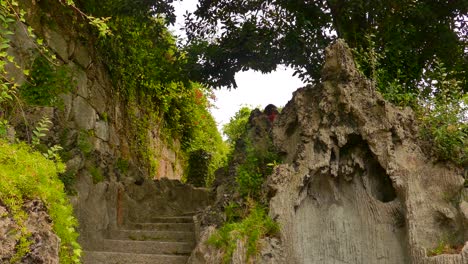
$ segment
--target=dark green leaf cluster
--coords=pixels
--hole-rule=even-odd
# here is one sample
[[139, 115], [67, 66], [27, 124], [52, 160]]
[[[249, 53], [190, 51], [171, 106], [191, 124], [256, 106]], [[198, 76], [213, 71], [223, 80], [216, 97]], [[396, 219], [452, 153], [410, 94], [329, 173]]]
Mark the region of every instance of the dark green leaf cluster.
[[217, 128], [216, 123], [211, 114], [208, 110], [209, 104], [208, 98], [214, 95], [207, 89], [200, 86], [193, 91], [192, 96], [187, 97], [187, 102], [183, 103], [178, 106], [185, 114], [181, 116], [181, 122], [178, 124], [183, 126], [183, 135], [182, 140], [183, 144], [183, 148], [188, 155], [189, 161], [186, 176], [187, 181], [196, 185], [210, 186], [213, 181], [215, 172], [218, 168], [225, 166], [227, 160], [228, 146], [223, 140]]
[[[278, 1], [236, 0], [202, 0], [195, 12], [187, 17], [186, 25], [193, 76], [215, 86], [236, 86], [234, 76], [236, 72], [251, 69], [267, 72], [274, 70], [279, 63], [294, 67], [298, 75], [306, 80], [319, 81], [325, 48], [337, 37], [344, 38], [351, 47], [363, 52], [369, 52], [370, 48], [367, 36], [372, 35], [376, 51], [383, 55], [375, 60], [385, 72], [385, 79], [381, 79], [383, 90], [389, 84], [395, 84], [388, 89], [399, 89], [403, 92], [416, 90], [427, 63], [436, 56], [449, 66], [449, 71], [460, 81], [464, 91], [468, 90], [467, 72], [468, 68], [467, 52], [468, 48], [468, 5], [467, 1], [402, 0], [368, 1], [360, 0], [344, 1], [338, 0], [316, 1], [300, 1], [282, 0]], [[362, 61], [366, 74], [370, 77], [374, 62]]]
[[100, 17], [130, 16], [144, 21], [147, 17], [164, 16], [165, 20], [170, 23], [175, 23], [174, 7], [171, 5], [175, 0], [76, 0], [75, 2], [84, 8], [86, 12], [95, 16]]
[[438, 158], [442, 160], [450, 160], [460, 165], [464, 166], [468, 165], [468, 93], [463, 93], [460, 86], [460, 82], [451, 76], [442, 62], [435, 60], [424, 74], [423, 82], [421, 85], [423, 88], [418, 98], [420, 107], [417, 108], [417, 115], [421, 122], [421, 135], [427, 141], [431, 142], [433, 150]]
[[260, 199], [261, 189], [266, 178], [272, 171], [272, 167], [279, 162], [279, 157], [275, 152], [270, 150], [265, 152], [257, 150], [252, 142], [247, 139], [244, 139], [245, 149], [245, 160], [237, 167], [236, 174], [236, 181], [239, 187], [238, 192], [244, 197], [251, 197], [255, 199]]
[[41, 106], [60, 106], [61, 104], [59, 97], [60, 94], [63, 94], [71, 91], [73, 87], [72, 72], [66, 66], [55, 66], [45, 57], [40, 55], [35, 59], [31, 68], [30, 77], [29, 79], [19, 90], [21, 98], [25, 100], [27, 104]]

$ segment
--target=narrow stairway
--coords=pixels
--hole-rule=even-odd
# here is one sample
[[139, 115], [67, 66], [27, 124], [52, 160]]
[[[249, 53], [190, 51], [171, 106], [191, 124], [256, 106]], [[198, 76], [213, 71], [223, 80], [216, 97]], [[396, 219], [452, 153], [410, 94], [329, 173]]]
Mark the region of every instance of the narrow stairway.
[[83, 253], [83, 264], [124, 264], [128, 263], [135, 264], [185, 264], [195, 244], [194, 224], [192, 216], [177, 216], [175, 217], [155, 217], [150, 222], [142, 223], [129, 223], [122, 226], [117, 230], [112, 230], [108, 232], [107, 236], [90, 251], [85, 250]]

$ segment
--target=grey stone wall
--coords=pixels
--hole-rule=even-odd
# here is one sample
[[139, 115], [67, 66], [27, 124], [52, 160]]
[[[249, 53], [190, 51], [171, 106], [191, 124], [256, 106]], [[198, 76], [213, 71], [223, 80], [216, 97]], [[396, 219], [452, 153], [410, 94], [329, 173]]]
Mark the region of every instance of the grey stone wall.
[[[168, 144], [160, 138], [161, 132], [158, 123], [145, 132], [148, 136], [147, 149], [142, 150], [154, 153], [155, 164], [159, 165], [155, 172], [151, 172], [146, 161], [142, 161], [134, 152], [138, 147], [132, 138], [131, 127], [126, 105], [119, 96], [105, 65], [100, 61], [96, 45], [96, 40], [88, 36], [90, 32], [73, 22], [76, 18], [54, 11], [61, 8], [58, 1], [44, 7], [42, 2], [25, 0], [23, 4], [27, 12], [25, 24], [19, 23], [14, 26], [14, 34], [12, 38], [12, 46], [8, 52], [23, 69], [30, 67], [35, 58], [40, 55], [37, 50], [37, 46], [26, 32], [26, 26], [32, 26], [35, 33], [44, 40], [52, 54], [57, 57], [56, 64], [67, 68], [72, 77], [72, 90], [59, 96], [61, 103], [55, 107], [44, 107], [23, 105], [12, 113], [13, 118], [11, 125], [15, 128], [17, 136], [27, 138], [27, 127], [33, 128], [36, 122], [45, 116], [53, 122], [45, 141], [48, 145], [59, 144], [64, 148], [64, 161], [68, 167], [64, 178], [75, 179], [71, 189], [71, 199], [80, 223], [81, 242], [85, 244], [100, 238], [109, 229], [114, 228], [118, 223], [119, 210], [129, 214], [127, 206], [133, 198], [125, 198], [125, 204], [119, 204], [119, 195], [130, 188], [136, 189], [134, 195], [143, 189], [131, 186], [142, 184], [156, 186], [151, 179], [166, 179], [180, 180], [183, 174], [184, 161], [180, 154], [180, 144], [176, 139]], [[9, 74], [21, 83], [27, 82], [27, 78], [21, 70], [9, 65]], [[163, 208], [167, 200], [161, 199], [146, 203], [150, 207]], [[176, 203], [182, 212], [189, 211], [186, 207], [194, 203]], [[164, 197], [169, 190], [157, 190]], [[206, 198], [206, 191], [195, 192]], [[177, 212], [168, 211], [163, 213], [172, 214]], [[200, 202], [203, 198], [193, 200]]]

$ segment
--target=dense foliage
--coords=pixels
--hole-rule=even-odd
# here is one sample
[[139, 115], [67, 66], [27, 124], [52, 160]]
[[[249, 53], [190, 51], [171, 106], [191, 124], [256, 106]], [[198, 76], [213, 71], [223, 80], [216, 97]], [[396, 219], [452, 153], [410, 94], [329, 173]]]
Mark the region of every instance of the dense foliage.
[[[113, 35], [98, 40], [99, 50], [110, 72], [119, 96], [127, 105], [130, 117], [133, 136], [137, 143], [135, 151], [145, 160], [151, 164], [150, 173], [156, 170], [157, 153], [148, 150], [147, 146], [149, 141], [146, 131], [151, 127], [162, 123], [162, 137], [166, 139], [169, 144], [175, 139], [181, 142], [183, 152], [190, 163], [205, 162], [207, 174], [204, 182], [208, 184], [213, 180], [214, 170], [225, 161], [225, 148], [224, 143], [216, 128], [216, 124], [208, 110], [210, 106], [210, 100], [213, 96], [207, 88], [191, 81], [186, 78], [185, 69], [186, 60], [176, 46], [175, 39], [168, 30], [166, 24], [174, 20], [172, 7], [169, 1], [86, 1], [82, 0], [81, 5], [86, 11], [95, 16], [113, 16], [107, 23]], [[187, 177], [188, 181], [196, 171], [191, 168], [196, 164], [190, 164]]]
[[439, 159], [446, 160], [450, 160], [460, 165], [468, 166], [468, 93], [463, 93], [459, 81], [448, 74], [446, 68], [443, 63], [437, 61], [425, 72], [424, 77], [423, 92], [417, 97], [418, 101], [418, 105], [416, 109], [421, 125], [421, 134], [424, 139], [432, 144], [432, 150]]
[[0, 138], [0, 201], [5, 204], [16, 222], [20, 227], [16, 254], [9, 263], [16, 263], [29, 251], [30, 235], [25, 226], [27, 216], [22, 207], [25, 201], [33, 199], [41, 199], [47, 208], [53, 224], [53, 229], [60, 239], [60, 263], [75, 263], [79, 262], [81, 251], [80, 247], [77, 241], [78, 234], [76, 230], [77, 222], [73, 215], [73, 209], [65, 194], [63, 184], [58, 177], [58, 173], [63, 172], [65, 168], [62, 163], [53, 161], [45, 158], [42, 154], [34, 150], [29, 146], [23, 143], [15, 144], [11, 144]]
[[[247, 261], [259, 253], [261, 239], [267, 236], [275, 235], [279, 229], [278, 224], [268, 216], [267, 203], [262, 188], [265, 181], [279, 161], [279, 156], [272, 145], [267, 132], [262, 133], [260, 127], [252, 128], [249, 121], [252, 110], [248, 107], [242, 107], [230, 120], [223, 129], [231, 148], [229, 156], [230, 164], [235, 182], [236, 201], [230, 202], [224, 209], [226, 221], [207, 241], [224, 252], [224, 263], [229, 263], [240, 242], [245, 244]], [[268, 122], [263, 124], [265, 130], [270, 125], [269, 120], [260, 118], [257, 122]], [[257, 109], [255, 114], [266, 115]], [[258, 141], [258, 137], [266, 137]]]
[[240, 108], [230, 120], [228, 123], [224, 125], [222, 129], [224, 134], [227, 138], [227, 142], [232, 146], [236, 143], [237, 140], [241, 138], [241, 136], [245, 133], [247, 126], [248, 121], [252, 110], [250, 107], [246, 106]]
[[377, 51], [384, 56], [377, 59], [386, 72], [387, 82], [396, 81], [406, 89], [415, 90], [428, 61], [432, 61], [435, 56], [439, 57], [462, 83], [464, 91], [468, 90], [468, 82], [464, 71], [468, 70], [467, 51], [468, 1], [400, 0], [370, 1], [362, 0], [342, 1], [338, 0], [318, 1], [300, 1], [282, 0], [278, 1], [202, 0], [194, 14], [187, 16], [186, 27], [191, 52], [197, 56], [192, 58], [195, 72], [215, 86], [235, 86], [234, 74], [240, 70], [252, 69], [269, 72], [275, 69], [277, 64], [284, 64], [294, 67], [302, 79], [319, 81], [324, 49], [337, 37], [344, 38], [351, 47], [361, 51], [369, 51], [368, 36], [372, 35]]

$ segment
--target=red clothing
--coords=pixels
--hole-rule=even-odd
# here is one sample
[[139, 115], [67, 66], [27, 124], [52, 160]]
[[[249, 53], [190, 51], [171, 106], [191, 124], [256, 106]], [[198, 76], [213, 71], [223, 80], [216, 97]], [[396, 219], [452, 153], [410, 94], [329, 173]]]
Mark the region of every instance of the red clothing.
[[277, 115], [277, 113], [273, 113], [275, 112], [271, 113], [272, 114], [268, 115], [268, 120], [269, 118], [270, 122], [273, 122], [275, 119]]

